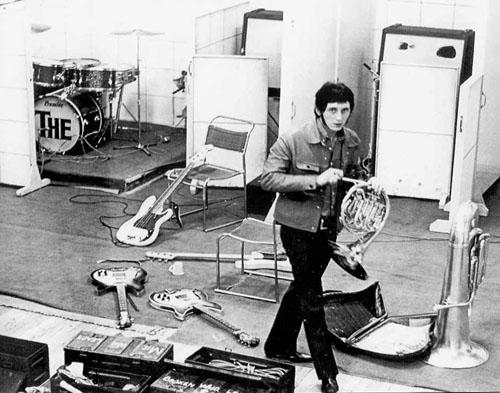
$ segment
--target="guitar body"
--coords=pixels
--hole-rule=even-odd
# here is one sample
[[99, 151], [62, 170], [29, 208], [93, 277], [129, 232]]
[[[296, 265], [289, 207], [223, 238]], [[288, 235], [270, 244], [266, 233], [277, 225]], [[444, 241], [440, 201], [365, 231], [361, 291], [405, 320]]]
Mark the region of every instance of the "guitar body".
[[101, 292], [112, 289], [117, 286], [122, 284], [127, 289], [131, 289], [138, 295], [144, 288], [144, 284], [148, 273], [142, 268], [134, 266], [135, 267], [125, 267], [101, 268], [96, 270], [91, 273], [91, 277], [94, 285], [96, 285], [98, 292]]
[[108, 290], [116, 289], [119, 308], [119, 316], [117, 326], [121, 329], [131, 326], [132, 320], [128, 312], [126, 293], [127, 289], [131, 289], [137, 295], [141, 293], [144, 289], [144, 285], [147, 275], [146, 271], [139, 267], [117, 267], [105, 269], [103, 268], [93, 271], [91, 274], [92, 283], [97, 286], [98, 295]]
[[196, 306], [205, 307], [211, 310], [222, 311], [222, 306], [216, 303], [208, 301], [208, 296], [203, 291], [196, 289], [172, 289], [151, 293], [149, 297], [149, 304], [154, 308], [173, 313], [174, 317], [182, 321], [191, 315], [196, 312]]
[[225, 321], [219, 316], [212, 314], [209, 310], [222, 311], [222, 306], [208, 300], [208, 296], [203, 291], [196, 289], [170, 289], [151, 293], [149, 297], [149, 304], [156, 309], [173, 313], [176, 318], [180, 320], [184, 320], [190, 315], [197, 311], [202, 313], [228, 330], [237, 338], [238, 342], [246, 346], [253, 347], [259, 344], [260, 340], [259, 338], [249, 334]]
[[151, 244], [157, 239], [161, 225], [172, 217], [173, 213], [172, 209], [168, 209], [164, 211], [154, 212], [151, 209], [156, 202], [156, 197], [153, 195], [145, 199], [135, 216], [130, 219], [120, 226], [116, 234], [117, 240], [123, 243], [134, 246], [146, 246]]

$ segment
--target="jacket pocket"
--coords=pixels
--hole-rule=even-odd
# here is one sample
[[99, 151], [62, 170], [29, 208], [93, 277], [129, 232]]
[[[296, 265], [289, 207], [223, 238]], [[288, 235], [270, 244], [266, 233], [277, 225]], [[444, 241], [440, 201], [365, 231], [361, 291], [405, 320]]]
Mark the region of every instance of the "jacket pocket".
[[297, 161], [296, 160], [295, 165], [299, 173], [320, 173], [321, 169], [319, 165], [302, 161]]

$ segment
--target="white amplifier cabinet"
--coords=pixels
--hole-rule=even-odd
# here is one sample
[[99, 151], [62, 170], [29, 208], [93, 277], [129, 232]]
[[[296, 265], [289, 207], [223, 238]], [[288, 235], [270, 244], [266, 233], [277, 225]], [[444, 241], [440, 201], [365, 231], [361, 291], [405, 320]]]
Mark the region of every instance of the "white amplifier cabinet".
[[263, 56], [268, 57], [269, 73], [269, 96], [278, 98], [280, 93], [281, 63], [282, 32], [283, 26], [283, 11], [275, 10], [268, 10], [260, 8], [244, 14], [241, 48], [241, 54], [251, 56]]
[[434, 199], [443, 201], [450, 197], [453, 165], [453, 156], [460, 84], [471, 75], [474, 40], [474, 32], [470, 30], [455, 30], [394, 25], [383, 30], [379, 69], [380, 79], [376, 124], [376, 130], [372, 144], [375, 160], [375, 174], [385, 186], [389, 195]]

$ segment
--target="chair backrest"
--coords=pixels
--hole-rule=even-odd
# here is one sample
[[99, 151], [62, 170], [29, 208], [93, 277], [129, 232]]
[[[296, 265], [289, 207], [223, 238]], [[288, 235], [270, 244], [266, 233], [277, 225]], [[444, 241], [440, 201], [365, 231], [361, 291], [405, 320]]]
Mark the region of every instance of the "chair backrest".
[[237, 152], [244, 153], [246, 149], [248, 143], [247, 143], [250, 132], [242, 132], [229, 130], [213, 124], [210, 124], [208, 128], [206, 140], [206, 145], [212, 145], [215, 147], [223, 149]]
[[255, 126], [254, 122], [220, 115], [211, 120], [208, 127], [205, 144], [210, 144], [217, 148], [223, 149], [245, 154], [250, 136]]

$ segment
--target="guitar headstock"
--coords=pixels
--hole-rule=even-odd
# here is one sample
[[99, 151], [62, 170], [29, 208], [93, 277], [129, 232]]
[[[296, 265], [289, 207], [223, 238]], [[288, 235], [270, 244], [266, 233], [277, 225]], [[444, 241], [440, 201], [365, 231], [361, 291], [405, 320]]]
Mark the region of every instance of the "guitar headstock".
[[190, 158], [190, 162], [194, 164], [197, 164], [202, 162], [205, 160], [208, 153], [210, 151], [213, 149], [213, 145], [204, 145], [199, 151]]
[[249, 347], [253, 347], [257, 346], [260, 342], [259, 338], [255, 336], [253, 336], [243, 331], [237, 331], [233, 334], [237, 337], [239, 342], [244, 345]]
[[153, 259], [163, 260], [168, 261], [172, 260], [175, 258], [175, 254], [172, 253], [162, 252], [147, 251], [146, 253], [146, 257]]
[[128, 312], [120, 312], [120, 316], [117, 322], [117, 328], [122, 329], [124, 329], [130, 327], [132, 324], [132, 319], [129, 315]]

